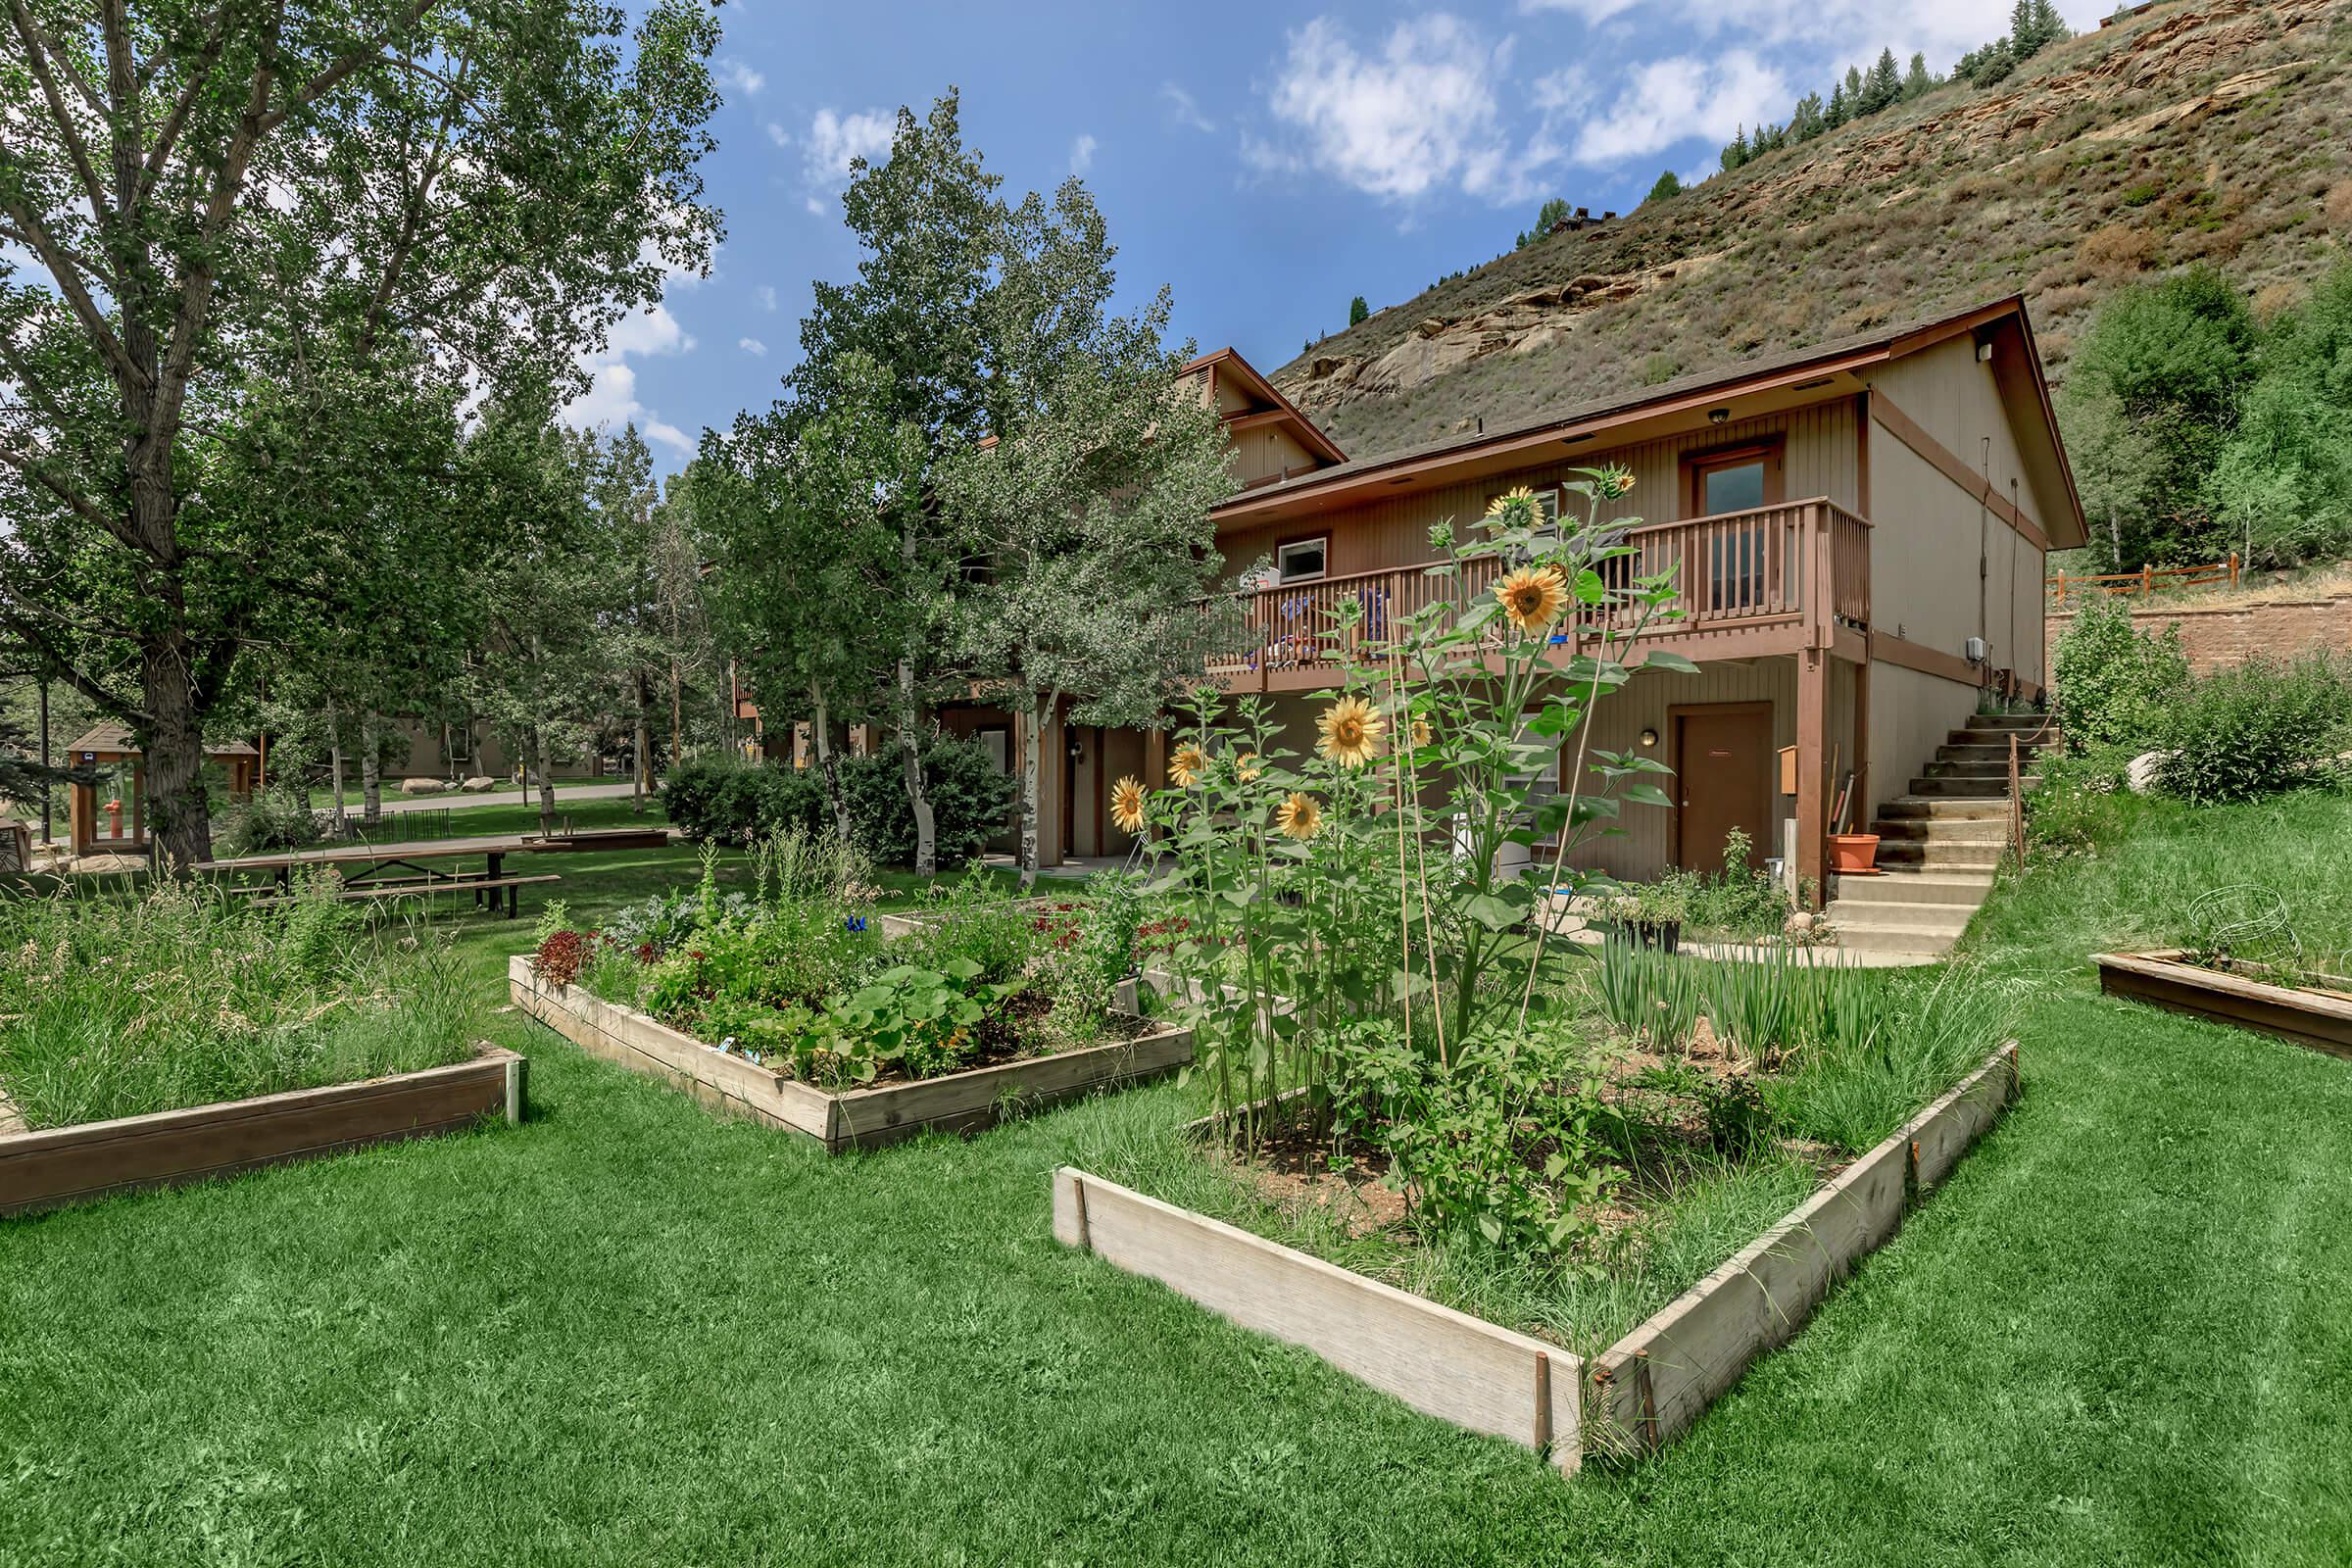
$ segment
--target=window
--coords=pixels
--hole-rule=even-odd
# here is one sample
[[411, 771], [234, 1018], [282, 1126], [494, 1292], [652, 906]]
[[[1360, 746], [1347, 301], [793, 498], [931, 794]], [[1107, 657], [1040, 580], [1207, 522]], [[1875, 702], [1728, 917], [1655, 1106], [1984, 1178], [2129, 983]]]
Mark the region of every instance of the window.
[[1328, 539], [1327, 535], [1314, 538], [1290, 542], [1278, 546], [1276, 560], [1278, 580], [1283, 583], [1319, 579], [1325, 575]]
[[[1764, 518], [1746, 527], [1715, 525], [1707, 531], [1695, 568], [1704, 592], [1703, 611], [1714, 613], [1756, 613], [1768, 610], [1771, 570]], [[1757, 511], [1780, 502], [1781, 452], [1776, 442], [1695, 457], [1689, 462], [1689, 516], [1713, 517]]]
[[1715, 465], [1700, 465], [1696, 470], [1698, 515], [1708, 516], [1759, 508], [1766, 504], [1766, 460], [1760, 456]]

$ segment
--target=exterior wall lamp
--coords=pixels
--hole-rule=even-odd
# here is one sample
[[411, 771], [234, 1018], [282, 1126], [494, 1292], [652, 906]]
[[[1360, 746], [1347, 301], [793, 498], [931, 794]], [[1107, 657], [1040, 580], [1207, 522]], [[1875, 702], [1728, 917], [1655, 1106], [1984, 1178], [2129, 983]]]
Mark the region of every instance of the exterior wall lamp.
[[1657, 744], [1659, 739], [1658, 732], [1653, 728], [1644, 727], [1639, 734], [1639, 744], [1645, 749], [1653, 749]]

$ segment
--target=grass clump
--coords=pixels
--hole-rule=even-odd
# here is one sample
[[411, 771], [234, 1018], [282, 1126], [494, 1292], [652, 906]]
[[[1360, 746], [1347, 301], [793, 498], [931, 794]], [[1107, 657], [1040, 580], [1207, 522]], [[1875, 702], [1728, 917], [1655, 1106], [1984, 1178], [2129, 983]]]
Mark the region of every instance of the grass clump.
[[470, 998], [446, 943], [421, 923], [372, 932], [356, 906], [336, 901], [330, 878], [304, 882], [281, 909], [236, 908], [212, 889], [160, 882], [134, 899], [70, 892], [0, 900], [0, 1087], [35, 1129], [140, 1114], [449, 1064], [470, 1054]]

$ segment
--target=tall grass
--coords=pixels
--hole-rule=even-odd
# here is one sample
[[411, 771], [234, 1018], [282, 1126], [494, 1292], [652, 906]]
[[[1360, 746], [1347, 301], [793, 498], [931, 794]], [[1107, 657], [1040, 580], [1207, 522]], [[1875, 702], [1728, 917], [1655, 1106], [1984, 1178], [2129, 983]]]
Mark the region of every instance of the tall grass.
[[0, 897], [0, 1087], [33, 1128], [60, 1126], [408, 1071], [462, 1060], [471, 1049], [466, 1027], [471, 1008], [462, 968], [445, 942], [419, 921], [370, 930], [361, 912], [314, 882], [279, 909], [234, 908], [213, 889], [161, 884], [135, 898], [63, 892], [47, 897]]

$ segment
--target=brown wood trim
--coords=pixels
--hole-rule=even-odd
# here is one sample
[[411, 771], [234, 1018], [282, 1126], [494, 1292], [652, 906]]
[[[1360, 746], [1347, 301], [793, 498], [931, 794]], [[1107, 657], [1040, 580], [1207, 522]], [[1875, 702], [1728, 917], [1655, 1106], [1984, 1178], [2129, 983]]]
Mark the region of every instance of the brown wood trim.
[[1985, 684], [1985, 674], [1963, 659], [1883, 631], [1874, 630], [1869, 635], [1870, 657], [1875, 660], [1977, 688]]
[[[1761, 713], [1770, 718], [1775, 705], [1769, 700], [1668, 705], [1666, 712], [1666, 727], [1662, 742], [1676, 784], [1673, 808], [1669, 811], [1669, 864], [1680, 867], [1683, 826], [1680, 723], [1684, 717], [1696, 714], [1723, 714]], [[1776, 794], [1768, 787], [1767, 794], [1768, 810], [1775, 808]], [[1568, 763], [1563, 756], [1561, 776], [1566, 777]], [[1769, 853], [1777, 853], [1777, 846], [1759, 846]], [[1766, 763], [1769, 781], [1770, 762]]]
[[1872, 514], [1872, 494], [1869, 434], [1871, 421], [1872, 392], [1866, 390], [1855, 395], [1856, 443], [1856, 513], [1866, 520]]
[[2126, 998], [2268, 1034], [2334, 1055], [2352, 1058], [2352, 998], [2313, 988], [2278, 985], [2191, 964], [2178, 949], [2129, 955], [2095, 954], [2103, 994]]
[[1763, 509], [1785, 505], [1785, 466], [1786, 436], [1784, 432], [1736, 441], [1722, 446], [1689, 451], [1679, 455], [1679, 487], [1684, 521], [1697, 520], [1708, 515], [1701, 502], [1699, 487], [1703, 472], [1711, 468], [1735, 466], [1753, 459], [1764, 462]]
[[1797, 819], [1797, 871], [1799, 878], [1812, 881], [1816, 905], [1828, 895], [1827, 842], [1829, 798], [1834, 785], [1829, 778], [1828, 701], [1829, 661], [1819, 649], [1809, 649], [1799, 657], [1796, 672]]
[[[1298, 583], [1331, 581], [1338, 575], [1332, 571], [1332, 529], [1326, 524], [1320, 526], [1278, 536], [1269, 541], [1266, 558], [1268, 567], [1275, 575], [1271, 588], [1278, 590], [1286, 585], [1281, 577], [1281, 552], [1286, 546], [1321, 540], [1325, 548], [1325, 570], [1320, 576], [1293, 580]], [[1350, 576], [1372, 576], [1393, 568], [1372, 568], [1363, 572], [1347, 574]]]
[[2052, 548], [2046, 532], [2031, 517], [1901, 410], [1882, 390], [1870, 396], [1871, 416], [1899, 441], [1945, 475], [1973, 499], [1979, 501], [2046, 555]]

